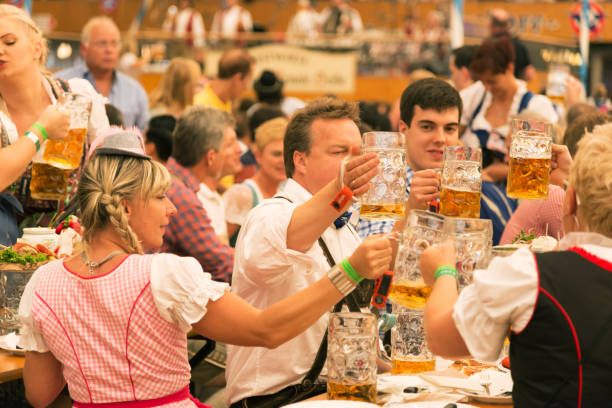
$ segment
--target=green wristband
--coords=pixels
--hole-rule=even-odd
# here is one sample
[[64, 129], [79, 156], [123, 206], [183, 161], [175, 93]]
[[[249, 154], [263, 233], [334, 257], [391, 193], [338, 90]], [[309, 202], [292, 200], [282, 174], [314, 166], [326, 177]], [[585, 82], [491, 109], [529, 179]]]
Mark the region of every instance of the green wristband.
[[38, 130], [41, 134], [43, 142], [47, 140], [48, 139], [48, 135], [46, 129], [40, 124], [36, 122], [32, 124], [32, 127]]
[[440, 265], [436, 270], [434, 276], [434, 282], [440, 277], [446, 275], [450, 275], [454, 277], [457, 281], [458, 275], [458, 273], [456, 268], [452, 266], [448, 265]]
[[40, 145], [39, 138], [37, 135], [30, 131], [28, 131], [23, 135], [26, 137], [31, 140], [34, 143], [37, 153], [40, 149]]
[[340, 264], [343, 270], [352, 281], [356, 284], [357, 284], [363, 280], [364, 278], [357, 273], [357, 272], [350, 263], [349, 264], [348, 258], [344, 258]]

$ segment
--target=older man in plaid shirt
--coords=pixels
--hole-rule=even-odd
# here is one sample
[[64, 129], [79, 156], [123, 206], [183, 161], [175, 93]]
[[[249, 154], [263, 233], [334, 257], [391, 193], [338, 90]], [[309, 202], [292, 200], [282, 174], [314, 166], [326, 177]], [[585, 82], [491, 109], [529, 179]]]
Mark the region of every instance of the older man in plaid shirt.
[[[167, 194], [177, 209], [177, 217], [172, 217], [165, 235], [162, 251], [184, 256], [191, 256], [197, 259], [205, 271], [210, 273], [216, 281], [230, 282], [234, 260], [234, 253], [232, 248], [222, 242], [213, 229], [210, 219], [197, 194], [206, 175], [204, 168], [212, 164], [218, 167], [220, 174], [228, 158], [219, 151], [219, 147], [211, 147], [211, 139], [223, 139], [223, 134], [230, 130], [233, 132], [233, 120], [228, 113], [210, 108], [193, 107], [178, 120], [173, 136], [173, 154], [166, 165], [172, 176], [171, 186]], [[207, 110], [207, 115], [200, 114], [203, 109]]]

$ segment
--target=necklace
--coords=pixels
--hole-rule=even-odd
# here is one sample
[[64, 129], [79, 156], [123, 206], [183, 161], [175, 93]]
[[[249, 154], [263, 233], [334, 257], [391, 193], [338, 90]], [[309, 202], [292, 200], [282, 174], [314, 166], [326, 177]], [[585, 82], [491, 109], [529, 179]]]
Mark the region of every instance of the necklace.
[[89, 272], [90, 276], [94, 276], [94, 268], [100, 267], [102, 265], [114, 257], [115, 256], [125, 252], [121, 250], [118, 250], [111, 253], [105, 257], [105, 258], [98, 262], [90, 261], [85, 251], [81, 251], [81, 257], [86, 266], [89, 268]]

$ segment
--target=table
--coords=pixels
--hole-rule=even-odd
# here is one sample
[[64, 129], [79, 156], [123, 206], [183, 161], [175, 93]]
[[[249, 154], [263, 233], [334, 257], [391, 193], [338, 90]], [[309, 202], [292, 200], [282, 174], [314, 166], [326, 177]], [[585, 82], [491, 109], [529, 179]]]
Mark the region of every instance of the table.
[[[506, 405], [497, 405], [480, 403], [470, 402], [468, 404], [481, 408], [513, 408], [513, 405], [510, 404]], [[320, 394], [320, 395], [313, 397], [310, 398], [304, 401], [326, 400], [328, 399], [326, 394]]]
[[0, 350], [0, 383], [2, 383], [22, 378], [23, 374], [23, 370], [25, 359], [25, 357], [20, 356], [16, 356], [12, 354], [8, 351]]

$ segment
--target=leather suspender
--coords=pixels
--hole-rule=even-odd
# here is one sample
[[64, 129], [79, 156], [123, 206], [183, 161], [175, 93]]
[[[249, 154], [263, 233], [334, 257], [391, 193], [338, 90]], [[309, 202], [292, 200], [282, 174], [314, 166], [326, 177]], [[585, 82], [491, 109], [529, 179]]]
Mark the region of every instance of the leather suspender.
[[[314, 361], [310, 369], [300, 384], [304, 387], [311, 387], [315, 382], [322, 370], [326, 360], [327, 354], [328, 333], [327, 328], [318, 350]], [[333, 308], [333, 312], [339, 312], [345, 302], [351, 312], [361, 312], [353, 292], [352, 292], [337, 303]], [[336, 263], [327, 246], [322, 237], [318, 237], [318, 243], [322, 250], [330, 267], [334, 267]], [[292, 203], [292, 200], [282, 195], [278, 195], [274, 198], [282, 198]]]

